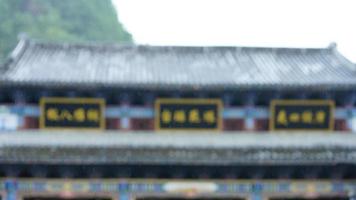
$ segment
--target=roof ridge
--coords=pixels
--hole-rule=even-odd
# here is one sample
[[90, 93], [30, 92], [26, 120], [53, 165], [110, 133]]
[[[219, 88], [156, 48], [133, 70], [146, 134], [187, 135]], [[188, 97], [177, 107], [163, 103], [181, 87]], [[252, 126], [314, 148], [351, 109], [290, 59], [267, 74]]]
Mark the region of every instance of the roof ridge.
[[35, 46], [55, 47], [67, 47], [86, 48], [116, 48], [128, 46], [132, 46], [131, 45], [127, 44], [122, 44], [110, 42], [69, 42], [53, 41], [49, 41], [34, 39], [29, 39], [29, 44]]
[[328, 46], [328, 47], [287, 47], [279, 46], [281, 47], [258, 46], [244, 46], [222, 45], [199, 45], [201, 46], [193, 45], [157, 45], [145, 44], [123, 43], [111, 42], [107, 41], [101, 42], [81, 42], [77, 41], [75, 42], [59, 41], [55, 41], [45, 40], [41, 39], [27, 38], [30, 44], [34, 45], [55, 46], [69, 47], [88, 48], [126, 48], [130, 47], [141, 48], [153, 48], [172, 49], [179, 48], [184, 49], [182, 48], [199, 49], [212, 49], [216, 48], [227, 49], [231, 48], [240, 49], [249, 49], [254, 50], [252, 49], [269, 50], [298, 50], [302, 51], [315, 50], [328, 50], [332, 49]]
[[26, 37], [19, 37], [19, 41], [16, 46], [8, 56], [5, 60], [5, 62], [1, 65], [0, 66], [0, 70], [2, 75], [0, 78], [1, 80], [5, 74], [10, 68], [10, 66], [14, 63], [18, 61], [23, 54], [28, 45], [28, 38]]

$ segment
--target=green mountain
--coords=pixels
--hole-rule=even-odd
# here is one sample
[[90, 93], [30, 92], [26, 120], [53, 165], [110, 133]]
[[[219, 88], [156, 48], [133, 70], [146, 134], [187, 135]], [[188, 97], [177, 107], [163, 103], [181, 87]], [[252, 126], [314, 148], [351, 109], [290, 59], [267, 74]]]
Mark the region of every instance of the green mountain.
[[112, 0], [0, 0], [0, 60], [4, 58], [15, 46], [17, 42], [17, 36], [21, 33], [25, 33], [30, 37], [53, 41], [80, 42], [121, 42], [132, 43], [132, 36], [123, 28], [122, 24], [118, 21], [116, 12], [111, 1]]

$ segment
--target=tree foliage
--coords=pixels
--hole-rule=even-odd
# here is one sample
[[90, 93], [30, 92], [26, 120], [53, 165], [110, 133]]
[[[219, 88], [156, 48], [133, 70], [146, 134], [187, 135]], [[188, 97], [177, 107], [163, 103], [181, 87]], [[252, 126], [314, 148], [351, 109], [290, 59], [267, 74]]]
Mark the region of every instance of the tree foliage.
[[117, 18], [116, 12], [110, 0], [0, 0], [0, 60], [13, 49], [17, 42], [17, 36], [21, 33], [25, 33], [31, 37], [48, 40], [74, 42], [84, 42], [91, 41], [96, 42], [100, 41], [111, 42], [132, 42], [131, 36], [123, 27], [120, 23]]

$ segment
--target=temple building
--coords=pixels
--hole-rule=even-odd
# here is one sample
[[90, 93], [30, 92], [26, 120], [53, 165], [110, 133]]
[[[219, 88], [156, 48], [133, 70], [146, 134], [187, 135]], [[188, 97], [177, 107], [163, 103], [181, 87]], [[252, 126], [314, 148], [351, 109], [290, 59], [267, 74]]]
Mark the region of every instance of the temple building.
[[323, 200], [356, 199], [356, 135], [352, 133], [356, 128], [356, 66], [338, 52], [335, 43], [325, 48], [204, 47], [172, 47], [162, 46], [54, 43], [22, 38], [0, 70], [0, 198], [8, 200], [213, 200], [295, 200], [300, 199]]

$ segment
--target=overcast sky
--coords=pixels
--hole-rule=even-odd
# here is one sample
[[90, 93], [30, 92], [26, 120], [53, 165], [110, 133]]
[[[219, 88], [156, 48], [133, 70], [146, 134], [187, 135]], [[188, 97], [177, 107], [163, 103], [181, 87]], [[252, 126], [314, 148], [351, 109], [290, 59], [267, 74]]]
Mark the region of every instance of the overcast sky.
[[337, 42], [338, 50], [352, 61], [356, 62], [356, 0], [351, 0], [114, 0], [119, 15], [119, 19], [133, 36], [136, 43], [140, 44], [163, 45], [186, 45], [193, 46], [197, 45], [212, 46], [262, 46], [285, 47], [327, 47], [330, 42]]

